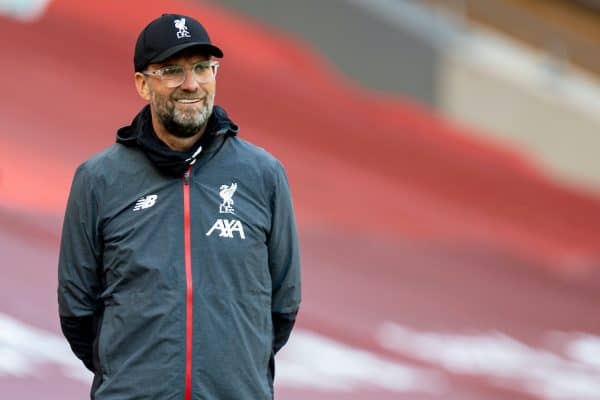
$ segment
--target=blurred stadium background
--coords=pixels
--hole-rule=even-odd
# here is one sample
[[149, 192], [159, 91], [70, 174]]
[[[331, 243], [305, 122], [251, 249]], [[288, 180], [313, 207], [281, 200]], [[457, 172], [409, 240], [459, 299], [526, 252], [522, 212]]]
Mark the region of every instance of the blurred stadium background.
[[116, 128], [128, 123], [142, 105], [135, 94], [132, 77], [132, 48], [139, 29], [162, 12], [178, 12], [198, 17], [225, 51], [216, 99], [242, 127], [241, 135], [275, 153], [288, 168], [298, 216], [303, 252], [304, 301], [296, 332], [278, 359], [277, 387], [278, 399], [446, 399], [531, 399], [600, 400], [600, 2], [596, 0], [262, 0], [166, 1], [0, 0], [1, 95], [0, 100], [0, 399], [81, 399], [87, 396], [90, 379], [60, 336], [55, 298], [57, 249], [66, 198], [75, 166], [113, 141]]

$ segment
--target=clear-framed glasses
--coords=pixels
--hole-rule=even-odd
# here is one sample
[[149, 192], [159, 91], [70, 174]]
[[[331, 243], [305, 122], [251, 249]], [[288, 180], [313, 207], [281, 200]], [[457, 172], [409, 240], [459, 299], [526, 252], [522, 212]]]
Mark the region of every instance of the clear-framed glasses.
[[174, 88], [180, 86], [185, 81], [187, 68], [191, 70], [194, 77], [198, 83], [208, 83], [212, 81], [216, 78], [219, 62], [214, 60], [205, 60], [194, 64], [189, 67], [187, 67], [180, 65], [170, 65], [154, 70], [147, 70], [142, 72], [144, 75], [153, 76], [161, 80], [167, 87]]

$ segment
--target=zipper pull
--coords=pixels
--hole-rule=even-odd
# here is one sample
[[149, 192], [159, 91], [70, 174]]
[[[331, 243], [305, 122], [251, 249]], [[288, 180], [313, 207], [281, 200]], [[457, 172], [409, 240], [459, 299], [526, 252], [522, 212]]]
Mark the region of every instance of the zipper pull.
[[187, 170], [185, 172], [183, 176], [185, 185], [189, 185], [190, 176], [191, 172], [191, 166], [189, 166]]
[[202, 150], [202, 146], [199, 146], [196, 150], [192, 155], [192, 156], [186, 159], [185, 162], [189, 163], [190, 166], [194, 164], [195, 164], [196, 160], [198, 156], [201, 152]]

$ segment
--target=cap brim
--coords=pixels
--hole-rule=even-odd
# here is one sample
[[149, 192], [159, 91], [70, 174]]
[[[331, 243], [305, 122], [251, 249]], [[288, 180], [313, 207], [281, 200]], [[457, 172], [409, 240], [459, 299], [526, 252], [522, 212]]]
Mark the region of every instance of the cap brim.
[[199, 42], [187, 42], [173, 47], [166, 50], [149, 60], [149, 64], [156, 63], [160, 63], [165, 61], [171, 57], [184, 50], [192, 48], [197, 48], [202, 53], [220, 58], [223, 58], [223, 53], [220, 48], [211, 44], [207, 43]]

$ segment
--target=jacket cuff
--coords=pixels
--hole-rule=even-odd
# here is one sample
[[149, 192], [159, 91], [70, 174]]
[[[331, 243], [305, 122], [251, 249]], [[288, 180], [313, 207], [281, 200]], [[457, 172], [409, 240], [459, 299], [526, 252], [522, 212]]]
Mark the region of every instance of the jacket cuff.
[[73, 352], [84, 364], [90, 371], [95, 372], [95, 368], [93, 364], [93, 344], [95, 336], [93, 327], [94, 323], [94, 318], [91, 314], [90, 316], [78, 317], [70, 317], [60, 316], [60, 322], [62, 331], [70, 346]]
[[273, 349], [274, 355], [285, 345], [288, 340], [295, 323], [296, 317], [297, 312], [289, 313], [279, 313], [273, 312], [272, 315], [273, 326], [274, 332]]

